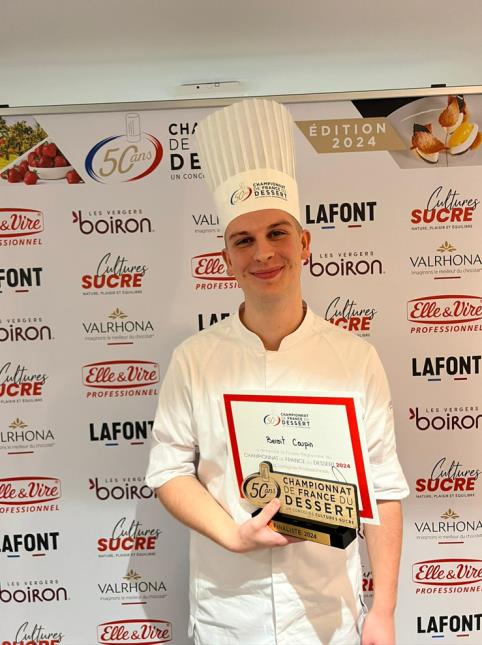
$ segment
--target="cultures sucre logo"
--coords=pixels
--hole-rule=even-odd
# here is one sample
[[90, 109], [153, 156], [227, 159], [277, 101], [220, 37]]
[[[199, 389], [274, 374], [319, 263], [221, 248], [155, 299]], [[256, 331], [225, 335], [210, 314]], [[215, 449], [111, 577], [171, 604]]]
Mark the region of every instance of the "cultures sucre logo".
[[475, 558], [443, 558], [416, 562], [412, 566], [412, 580], [415, 585], [416, 593], [422, 595], [472, 593], [482, 591], [482, 560]]
[[153, 556], [155, 556], [159, 538], [162, 533], [161, 529], [154, 527], [147, 527], [138, 519], [128, 521], [126, 517], [122, 517], [116, 521], [111, 529], [105, 532], [104, 536], [97, 539], [97, 552], [99, 557], [104, 558]]
[[440, 544], [462, 544], [467, 540], [482, 538], [482, 517], [474, 517], [472, 513], [467, 509], [463, 511], [456, 507], [450, 507], [437, 517], [429, 516], [425, 514], [423, 519], [413, 521], [412, 525], [416, 533], [417, 540], [430, 541], [436, 541]]
[[229, 275], [227, 267], [221, 252], [212, 252], [194, 256], [191, 260], [191, 272], [195, 282], [195, 287], [196, 291], [219, 290], [231, 289], [239, 287], [238, 283], [234, 277]]
[[444, 456], [436, 460], [431, 469], [421, 477], [418, 477], [415, 482], [415, 487], [416, 497], [420, 499], [445, 499], [474, 497], [479, 488], [481, 471], [478, 467], [472, 466], [468, 467], [458, 460]]
[[457, 614], [442, 614], [417, 616], [416, 630], [418, 634], [426, 634], [432, 638], [443, 638], [448, 634], [454, 634], [458, 637], [469, 637], [476, 632], [480, 632], [482, 628], [482, 613], [461, 613]]
[[72, 222], [83, 236], [87, 236], [91, 235], [108, 236], [120, 236], [152, 233], [154, 230], [151, 218], [144, 214], [142, 208], [122, 208], [118, 209], [108, 209], [104, 211], [101, 209], [84, 211], [80, 210], [72, 211]]
[[120, 580], [103, 580], [97, 583], [97, 589], [100, 599], [106, 601], [113, 601], [121, 603], [130, 602], [135, 602], [158, 601], [167, 597], [167, 586], [163, 579], [147, 579], [136, 571], [131, 568]]
[[481, 202], [477, 197], [463, 195], [454, 188], [441, 185], [433, 189], [424, 203], [420, 206], [413, 208], [410, 214], [410, 220], [413, 230], [451, 230], [472, 228], [474, 220], [479, 215], [477, 208]]
[[52, 327], [45, 323], [41, 316], [28, 316], [12, 317], [0, 318], [0, 343], [15, 343], [44, 341], [53, 340]]
[[14, 580], [0, 584], [0, 603], [12, 606], [12, 612], [18, 612], [14, 605], [40, 605], [61, 603], [70, 600], [66, 587], [61, 585], [57, 579], [30, 580], [26, 581]]
[[50, 531], [48, 532], [10, 533], [0, 533], [0, 553], [7, 557], [14, 558], [26, 555], [34, 556], [45, 555], [58, 549], [58, 540], [60, 535], [58, 531]]
[[376, 201], [361, 201], [357, 202], [353, 202], [305, 204], [305, 221], [307, 225], [319, 225], [323, 230], [335, 229], [340, 224], [345, 225], [346, 228], [359, 228], [368, 223], [374, 222], [377, 203]]
[[44, 213], [39, 210], [23, 208], [0, 208], [0, 246], [37, 246], [42, 244], [42, 234], [44, 230]]
[[0, 365], [0, 403], [20, 403], [37, 402], [42, 401], [46, 382], [48, 378], [47, 374], [39, 371], [31, 371], [31, 369], [20, 363], [15, 363], [10, 360]]
[[60, 645], [64, 637], [64, 633], [58, 631], [54, 631], [50, 628], [45, 627], [43, 624], [33, 623], [26, 621], [21, 624], [17, 630], [12, 632], [13, 636], [6, 637], [1, 633], [0, 638], [1, 645], [32, 645]]
[[61, 482], [58, 478], [46, 476], [15, 476], [0, 478], [0, 514], [13, 514], [33, 512], [43, 512], [58, 511], [59, 507], [58, 503], [61, 497]]
[[91, 422], [89, 425], [89, 438], [91, 442], [103, 442], [108, 446], [118, 446], [119, 442], [126, 443], [133, 445], [143, 445], [150, 435], [153, 425], [153, 420], [124, 420], [122, 421], [103, 421]]
[[144, 285], [145, 277], [148, 267], [140, 261], [133, 261], [122, 255], [109, 251], [102, 256], [96, 264], [94, 273], [86, 273], [81, 276], [81, 286], [83, 295], [121, 295], [140, 294]]
[[21, 267], [0, 267], [0, 294], [5, 293], [24, 293], [42, 286], [43, 284], [43, 267], [37, 266], [23, 266]]
[[97, 642], [101, 645], [158, 645], [172, 641], [172, 626], [170, 622], [165, 620], [140, 618], [141, 619], [121, 619], [113, 620], [102, 623], [97, 626]]
[[171, 181], [188, 181], [204, 179], [204, 175], [202, 171], [198, 153], [192, 151], [193, 136], [197, 127], [197, 122], [174, 122], [169, 124], [168, 128], [169, 140]]
[[421, 377], [425, 378], [429, 381], [438, 382], [450, 377], [455, 381], [465, 381], [472, 377], [480, 375], [482, 355], [474, 354], [470, 355], [461, 355], [412, 357], [411, 361], [412, 373], [412, 377]]
[[474, 274], [482, 271], [482, 261], [479, 252], [462, 252], [449, 241], [444, 241], [435, 249], [435, 253], [424, 255], [415, 255], [409, 257], [410, 267], [412, 275], [425, 276], [432, 276], [438, 280], [459, 278], [467, 274]]
[[373, 573], [371, 569], [364, 564], [362, 566], [362, 588], [364, 600], [373, 598], [374, 592], [374, 586]]
[[82, 321], [82, 326], [84, 334], [84, 339], [88, 341], [101, 341], [105, 342], [109, 345], [122, 345], [129, 344], [131, 345], [140, 340], [146, 340], [154, 337], [154, 328], [152, 322], [149, 320], [131, 318], [121, 308], [115, 307], [103, 320], [87, 321]]
[[139, 501], [155, 499], [154, 491], [144, 483], [144, 478], [138, 476], [128, 477], [119, 477], [101, 478], [95, 477], [89, 479], [89, 491], [93, 492], [99, 501], [109, 501], [109, 502], [122, 500]]
[[[320, 252], [317, 256], [310, 254], [309, 263], [308, 261], [310, 274], [314, 277], [353, 277], [381, 275], [385, 273], [382, 261], [375, 257], [374, 251], [370, 250], [354, 250], [347, 251]], [[320, 258], [315, 261], [315, 257]]]
[[334, 325], [353, 332], [362, 337], [370, 337], [373, 320], [378, 312], [373, 306], [364, 306], [357, 303], [355, 299], [336, 296], [327, 306], [324, 312], [324, 318]]
[[29, 425], [22, 419], [16, 417], [4, 428], [0, 429], [0, 451], [5, 450], [9, 454], [21, 454], [34, 453], [37, 449], [53, 448], [55, 444], [55, 436], [52, 429]]
[[410, 333], [421, 334], [478, 332], [482, 330], [482, 297], [474, 295], [460, 295], [449, 294], [445, 295], [434, 295], [419, 297], [407, 302], [407, 318], [410, 323]]
[[101, 361], [87, 364], [82, 367], [82, 381], [86, 391], [86, 399], [101, 398], [151, 396], [157, 396], [158, 390], [156, 386], [159, 382], [159, 364], [151, 361], [126, 359], [122, 360]]
[[477, 405], [462, 405], [456, 406], [446, 405], [442, 407], [417, 407], [409, 408], [409, 419], [414, 425], [416, 429], [423, 432], [428, 431], [455, 431], [462, 432], [478, 430], [482, 425], [482, 416]]

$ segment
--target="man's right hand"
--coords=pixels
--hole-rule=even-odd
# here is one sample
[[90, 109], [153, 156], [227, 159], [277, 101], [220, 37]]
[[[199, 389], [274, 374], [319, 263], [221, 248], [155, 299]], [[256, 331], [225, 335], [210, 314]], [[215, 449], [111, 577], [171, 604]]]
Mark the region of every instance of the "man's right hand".
[[300, 540], [283, 535], [272, 530], [267, 524], [278, 511], [280, 507], [280, 503], [279, 499], [275, 498], [268, 503], [257, 515], [237, 527], [237, 536], [235, 536], [234, 543], [230, 550], [235, 552], [242, 553], [264, 548], [269, 548], [285, 546], [288, 544], [300, 541]]

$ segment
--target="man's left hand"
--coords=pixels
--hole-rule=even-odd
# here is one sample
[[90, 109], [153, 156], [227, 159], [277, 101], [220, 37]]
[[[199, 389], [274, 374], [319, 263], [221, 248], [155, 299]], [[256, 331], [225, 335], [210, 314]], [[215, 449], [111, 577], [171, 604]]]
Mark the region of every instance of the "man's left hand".
[[361, 645], [395, 645], [395, 627], [393, 614], [389, 613], [378, 613], [371, 609], [366, 616], [362, 632]]

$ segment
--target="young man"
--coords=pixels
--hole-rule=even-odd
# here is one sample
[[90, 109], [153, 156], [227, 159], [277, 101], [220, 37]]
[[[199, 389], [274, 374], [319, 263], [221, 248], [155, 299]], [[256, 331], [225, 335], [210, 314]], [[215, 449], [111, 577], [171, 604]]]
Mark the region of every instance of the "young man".
[[[318, 643], [344, 645], [393, 645], [396, 593], [401, 540], [400, 499], [409, 492], [396, 455], [389, 390], [378, 356], [369, 344], [315, 316], [301, 298], [301, 268], [310, 251], [310, 234], [299, 225], [299, 210], [294, 171], [291, 119], [286, 109], [270, 101], [252, 100], [236, 104], [210, 116], [199, 126], [198, 135], [203, 166], [208, 174], [225, 232], [224, 257], [229, 273], [237, 279], [245, 297], [238, 313], [189, 339], [175, 350], [161, 391], [154, 429], [154, 439], [147, 479], [168, 511], [191, 529], [191, 627], [197, 645], [314, 645]], [[369, 454], [381, 522], [380, 526], [364, 526], [373, 571], [375, 592], [373, 607], [366, 617], [361, 591], [361, 570], [356, 539], [346, 550], [291, 539], [271, 530], [267, 525], [280, 506], [274, 499], [253, 519], [250, 506], [240, 499], [223, 412], [223, 394], [246, 391], [300, 393], [349, 391], [360, 393]]]

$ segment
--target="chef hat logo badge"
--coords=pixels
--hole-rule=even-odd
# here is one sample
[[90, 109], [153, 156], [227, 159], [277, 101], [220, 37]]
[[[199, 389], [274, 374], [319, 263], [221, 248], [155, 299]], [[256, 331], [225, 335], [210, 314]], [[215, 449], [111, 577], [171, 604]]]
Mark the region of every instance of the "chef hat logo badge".
[[230, 200], [231, 205], [235, 205], [240, 202], [246, 201], [250, 197], [254, 190], [249, 186], [247, 186], [242, 182], [236, 190], [232, 193]]

